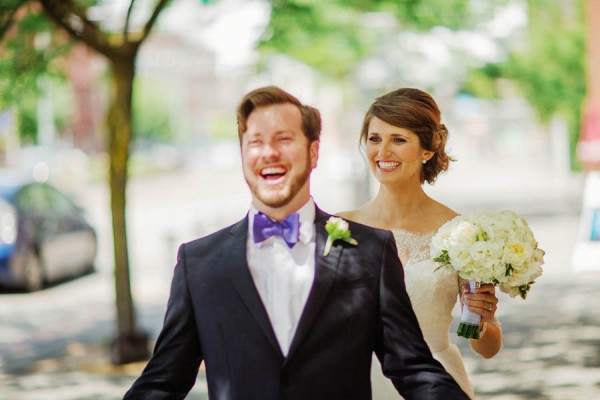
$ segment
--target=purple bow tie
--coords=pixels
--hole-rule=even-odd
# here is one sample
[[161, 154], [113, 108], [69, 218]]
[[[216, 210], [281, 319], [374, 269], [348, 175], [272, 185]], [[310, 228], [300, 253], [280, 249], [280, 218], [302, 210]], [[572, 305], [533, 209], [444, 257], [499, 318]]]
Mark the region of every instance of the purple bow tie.
[[271, 220], [270, 218], [261, 212], [259, 212], [254, 216], [253, 229], [253, 239], [255, 243], [261, 242], [272, 236], [279, 236], [283, 238], [290, 249], [299, 241], [299, 229], [300, 223], [299, 214], [297, 213], [290, 214], [284, 221], [280, 222]]

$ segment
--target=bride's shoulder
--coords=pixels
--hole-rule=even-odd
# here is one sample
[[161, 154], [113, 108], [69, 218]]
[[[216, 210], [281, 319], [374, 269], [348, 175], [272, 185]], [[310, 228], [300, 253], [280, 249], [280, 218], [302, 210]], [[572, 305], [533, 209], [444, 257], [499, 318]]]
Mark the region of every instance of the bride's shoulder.
[[434, 211], [433, 215], [435, 215], [436, 223], [438, 227], [442, 225], [448, 221], [458, 216], [460, 214], [455, 211], [449, 207], [439, 202], [435, 201]]
[[353, 210], [338, 212], [334, 214], [337, 217], [353, 221], [355, 221], [360, 215], [358, 208], [357, 210]]
[[359, 223], [367, 225], [374, 225], [370, 223], [373, 217], [372, 214], [372, 210], [368, 203], [367, 203], [353, 210], [344, 211], [336, 213], [335, 216], [348, 220]]
[[345, 211], [336, 213], [335, 216], [347, 220], [365, 225], [369, 225], [369, 219], [364, 210], [360, 208], [353, 210]]
[[386, 227], [377, 215], [372, 212], [371, 208], [365, 205], [354, 210], [339, 212], [334, 215], [349, 221], [374, 228], [381, 229], [387, 229]]

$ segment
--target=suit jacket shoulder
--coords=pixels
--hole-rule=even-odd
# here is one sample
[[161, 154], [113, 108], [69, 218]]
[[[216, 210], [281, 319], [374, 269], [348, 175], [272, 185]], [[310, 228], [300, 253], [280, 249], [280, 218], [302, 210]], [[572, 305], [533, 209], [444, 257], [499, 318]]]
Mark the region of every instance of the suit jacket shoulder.
[[248, 223], [247, 216], [243, 219], [225, 228], [219, 230], [208, 235], [182, 244], [179, 248], [177, 255], [177, 266], [184, 269], [186, 275], [191, 274], [198, 277], [200, 274], [206, 278], [205, 274], [215, 277], [222, 276], [225, 267], [234, 263], [245, 262], [245, 257]]
[[190, 241], [181, 245], [189, 252], [193, 252], [204, 249], [208, 246], [213, 250], [214, 250], [213, 246], [219, 246], [220, 243], [226, 243], [235, 235], [242, 235], [246, 233], [248, 228], [248, 224], [247, 215], [244, 218], [226, 227], [202, 237]]
[[[355, 252], [362, 254], [363, 258], [369, 258], [376, 254], [377, 256], [381, 256], [385, 254], [385, 248], [391, 245], [395, 248], [395, 243], [393, 239], [393, 235], [390, 231], [373, 227], [360, 223], [342, 218], [348, 223], [351, 237], [357, 240], [358, 244], [355, 249]], [[325, 212], [317, 208], [317, 223], [321, 223], [325, 225], [327, 221], [332, 215]], [[350, 245], [342, 244], [346, 247], [355, 247]]]
[[[349, 228], [352, 233], [360, 231], [370, 235], [374, 235], [375, 238], [384, 239], [384, 240], [392, 233], [388, 230], [382, 229], [374, 227], [357, 222], [341, 217], [336, 217], [342, 219], [349, 224]], [[325, 222], [331, 217], [335, 216], [333, 215], [321, 210], [317, 206], [317, 220], [321, 219]]]

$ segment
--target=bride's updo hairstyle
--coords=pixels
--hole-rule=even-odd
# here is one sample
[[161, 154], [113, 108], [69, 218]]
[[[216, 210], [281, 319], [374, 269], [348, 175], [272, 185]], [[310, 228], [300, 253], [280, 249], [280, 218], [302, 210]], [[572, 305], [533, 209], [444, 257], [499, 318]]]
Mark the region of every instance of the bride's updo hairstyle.
[[391, 125], [409, 130], [417, 135], [423, 148], [434, 153], [431, 159], [424, 164], [421, 170], [421, 184], [425, 181], [432, 184], [440, 173], [448, 169], [450, 161], [454, 161], [445, 151], [448, 134], [446, 126], [441, 123], [441, 113], [434, 99], [427, 93], [418, 89], [410, 88], [400, 88], [375, 99], [365, 116], [360, 137], [360, 144], [365, 145], [367, 140], [369, 123], [374, 116]]

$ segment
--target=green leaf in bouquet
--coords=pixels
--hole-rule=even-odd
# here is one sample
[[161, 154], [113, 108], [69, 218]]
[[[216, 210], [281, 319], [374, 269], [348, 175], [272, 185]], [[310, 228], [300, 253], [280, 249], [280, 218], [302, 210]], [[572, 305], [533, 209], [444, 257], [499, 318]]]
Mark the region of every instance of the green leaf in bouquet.
[[531, 287], [531, 285], [529, 284], [523, 284], [525, 285], [520, 285], [518, 288], [520, 296], [523, 300], [525, 300], [529, 291]]
[[505, 276], [512, 276], [514, 270], [513, 266], [509, 263], [507, 263], [506, 266]]
[[447, 250], [442, 250], [441, 254], [433, 259], [434, 262], [437, 262], [442, 264], [443, 265], [448, 265], [450, 264], [450, 260], [449, 255]]

